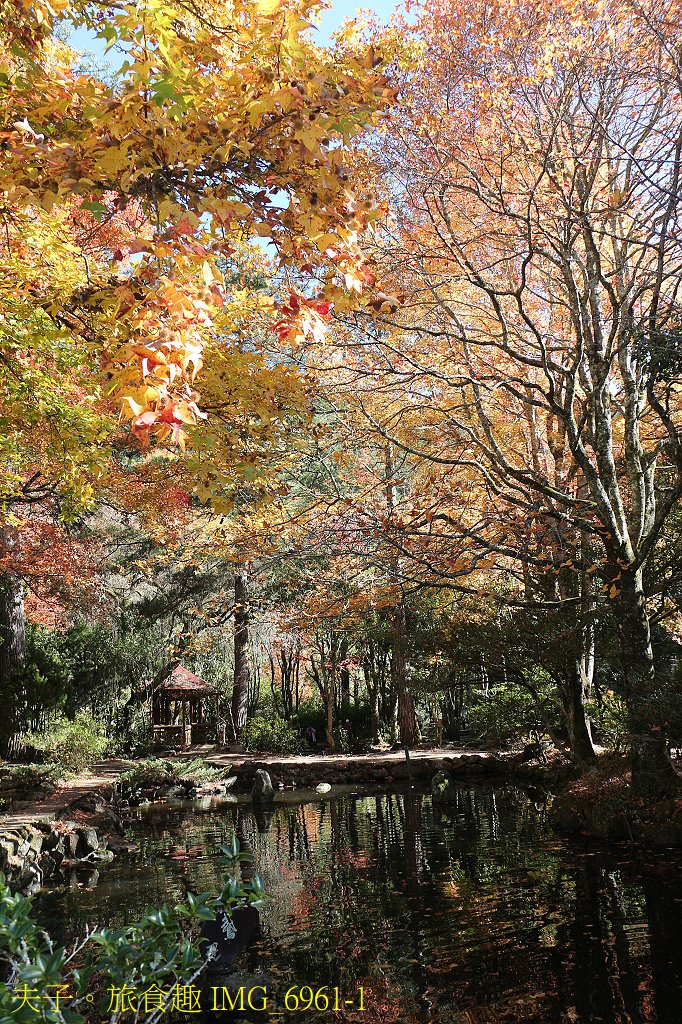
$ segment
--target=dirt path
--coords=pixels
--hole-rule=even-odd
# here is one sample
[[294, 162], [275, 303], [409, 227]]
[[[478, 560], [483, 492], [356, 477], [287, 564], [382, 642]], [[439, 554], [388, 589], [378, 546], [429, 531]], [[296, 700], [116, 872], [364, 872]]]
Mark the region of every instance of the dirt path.
[[67, 781], [63, 782], [53, 794], [40, 800], [16, 803], [11, 813], [0, 813], [0, 832], [12, 830], [22, 825], [40, 821], [53, 821], [64, 811], [81, 798], [95, 792], [102, 787], [113, 784], [122, 773], [130, 768], [130, 762], [113, 759], [97, 763], [89, 772], [82, 773]]
[[[327, 768], [331, 766], [345, 767], [354, 765], [371, 764], [388, 768], [392, 765], [405, 762], [406, 758], [404, 749], [358, 755], [336, 754], [294, 754], [290, 755], [278, 754], [209, 752], [209, 748], [202, 748], [206, 750], [203, 755], [208, 763], [215, 766], [232, 765], [236, 767], [241, 764], [251, 762], [264, 763], [273, 767], [280, 765], [303, 765], [310, 767], [317, 765]], [[410, 750], [410, 761], [441, 760], [446, 757], [464, 757], [477, 755], [484, 758], [491, 755], [483, 751], [454, 748], [429, 748]], [[193, 752], [189, 751], [174, 755], [175, 759], [197, 757], [196, 747]]]

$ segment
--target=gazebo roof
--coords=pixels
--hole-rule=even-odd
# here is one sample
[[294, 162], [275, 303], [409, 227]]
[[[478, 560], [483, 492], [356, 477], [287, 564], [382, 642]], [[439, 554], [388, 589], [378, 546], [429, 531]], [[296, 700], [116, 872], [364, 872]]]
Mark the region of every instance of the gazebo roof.
[[218, 694], [220, 691], [215, 687], [180, 665], [175, 667], [163, 682], [157, 687], [156, 692], [166, 695], [190, 698], [193, 696], [212, 695]]

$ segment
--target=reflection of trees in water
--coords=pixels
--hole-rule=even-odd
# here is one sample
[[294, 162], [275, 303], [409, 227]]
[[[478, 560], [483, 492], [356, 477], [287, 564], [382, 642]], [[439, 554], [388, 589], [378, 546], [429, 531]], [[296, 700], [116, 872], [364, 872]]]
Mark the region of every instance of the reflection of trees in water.
[[[129, 867], [122, 863], [101, 872], [102, 883], [91, 893], [60, 894], [51, 909], [81, 921], [109, 914], [109, 924], [137, 915], [148, 905], [182, 896], [185, 888], [212, 889], [220, 882], [220, 865], [208, 854], [235, 831], [243, 845], [253, 848], [256, 864], [275, 900], [263, 915], [263, 938], [248, 960], [300, 983], [340, 985], [353, 992], [359, 979], [369, 978], [378, 989], [401, 986], [400, 1002], [429, 1024], [477, 1022], [603, 1024], [680, 1024], [680, 953], [682, 938], [675, 870], [657, 870], [638, 862], [618, 863], [618, 854], [572, 848], [548, 833], [541, 808], [513, 787], [460, 789], [451, 804], [435, 808], [430, 797], [411, 792], [277, 807], [265, 833], [248, 808], [228, 807], [219, 814], [193, 815], [186, 810], [156, 820], [150, 839], [143, 839], [144, 821], [134, 831], [142, 843], [142, 855]], [[205, 855], [176, 860], [154, 852], [160, 846], [165, 854], [204, 847]]]
[[566, 861], [559, 871], [572, 879], [574, 894], [574, 916], [565, 920], [557, 930], [556, 965], [557, 993], [560, 1004], [574, 1008], [579, 1020], [603, 1020], [619, 1024], [641, 1024], [652, 1021], [662, 1024], [678, 1024], [682, 1016], [682, 981], [681, 974], [682, 926], [679, 885], [673, 874], [657, 872], [632, 864], [615, 871], [606, 854], [580, 855], [577, 866]]
[[648, 874], [643, 877], [643, 889], [648, 923], [653, 989], [654, 1008], [659, 1024], [682, 1021], [682, 889], [679, 872], [672, 878], [667, 872], [665, 876]]

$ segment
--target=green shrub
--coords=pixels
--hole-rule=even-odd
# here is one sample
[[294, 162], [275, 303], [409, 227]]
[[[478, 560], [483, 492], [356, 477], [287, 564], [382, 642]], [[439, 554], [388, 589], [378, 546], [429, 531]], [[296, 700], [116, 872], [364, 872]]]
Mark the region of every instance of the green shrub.
[[[217, 895], [206, 893], [196, 896], [188, 892], [184, 903], [147, 912], [141, 921], [116, 929], [94, 930], [78, 941], [76, 951], [57, 946], [32, 918], [32, 897], [13, 895], [0, 874], [0, 975], [6, 983], [0, 985], [0, 1020], [24, 1024], [97, 1024], [105, 1018], [112, 1024], [140, 1018], [151, 1024], [176, 1018], [168, 1013], [175, 988], [196, 983], [207, 967], [200, 948], [199, 931], [204, 921], [215, 920], [218, 911], [231, 917], [236, 909], [247, 906], [260, 907], [266, 898], [258, 874], [243, 885], [234, 876], [241, 860], [250, 859], [233, 839], [231, 847], [222, 847], [222, 863], [228, 873], [223, 890]], [[163, 993], [162, 1006], [131, 1014], [123, 1007], [111, 1008], [111, 989], [144, 992], [155, 986]], [[62, 995], [57, 1009], [56, 996], [60, 991]], [[26, 992], [34, 994], [27, 1001]]]
[[143, 760], [134, 765], [120, 776], [121, 783], [125, 783], [130, 788], [152, 788], [157, 786], [171, 784], [179, 780], [182, 767], [180, 763], [154, 757]]
[[62, 773], [60, 766], [53, 764], [6, 764], [0, 770], [0, 790], [4, 792], [15, 791], [24, 796], [29, 797], [38, 792], [52, 792], [56, 788], [56, 784]]
[[621, 697], [611, 690], [606, 690], [593, 700], [589, 702], [587, 709], [597, 738], [606, 746], [618, 752], [624, 749], [627, 744], [627, 711], [625, 703]]
[[224, 779], [233, 772], [231, 766], [213, 766], [208, 764], [204, 759], [199, 757], [189, 760], [182, 761], [180, 767], [180, 778], [186, 780], [203, 783], [208, 782], [216, 782]]
[[48, 732], [29, 734], [26, 738], [26, 744], [42, 754], [46, 761], [54, 762], [66, 770], [76, 772], [86, 769], [107, 752], [109, 744], [101, 724], [84, 712], [80, 712], [72, 721], [61, 715], [53, 721]]
[[304, 741], [309, 728], [314, 728], [319, 742], [323, 741], [326, 733], [326, 709], [322, 701], [313, 697], [301, 702], [298, 709], [292, 716], [290, 723]]
[[339, 729], [347, 719], [351, 725], [351, 738], [354, 740], [361, 738], [369, 740], [371, 737], [371, 721], [368, 707], [366, 703], [344, 703], [341, 705], [338, 715]]
[[232, 771], [231, 766], [211, 766], [202, 758], [172, 761], [167, 759], [153, 757], [139, 761], [121, 775], [120, 781], [132, 789], [141, 788], [145, 789], [172, 784], [179, 781], [208, 782], [215, 782], [226, 778]]
[[473, 734], [491, 744], [502, 745], [511, 741], [525, 741], [533, 733], [542, 735], [546, 731], [548, 719], [555, 728], [559, 726], [558, 710], [548, 687], [538, 687], [538, 699], [526, 689], [514, 683], [492, 687], [485, 696], [481, 694], [477, 701], [468, 707], [467, 724]]
[[283, 719], [267, 719], [260, 717], [255, 717], [246, 724], [243, 733], [243, 742], [248, 750], [273, 753], [295, 753], [301, 748], [301, 742], [293, 726]]

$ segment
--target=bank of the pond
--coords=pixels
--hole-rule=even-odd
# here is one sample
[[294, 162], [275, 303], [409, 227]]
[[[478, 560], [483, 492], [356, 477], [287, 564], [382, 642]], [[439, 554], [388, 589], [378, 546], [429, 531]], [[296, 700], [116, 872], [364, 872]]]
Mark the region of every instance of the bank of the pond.
[[552, 804], [550, 822], [557, 829], [566, 833], [582, 833], [599, 840], [633, 842], [666, 847], [682, 847], [682, 777], [676, 795], [663, 797], [657, 801], [634, 797], [630, 787], [630, 771], [627, 758], [623, 755], [606, 755], [599, 760], [596, 765], [579, 775], [559, 790]]
[[557, 754], [538, 757], [534, 750], [506, 754], [469, 749], [447, 748], [429, 748], [409, 751], [397, 750], [361, 755], [251, 755], [217, 752], [206, 756], [206, 763], [215, 766], [229, 766], [236, 776], [235, 789], [250, 790], [258, 770], [267, 770], [275, 786], [312, 788], [321, 783], [336, 785], [352, 784], [381, 785], [409, 781], [429, 783], [435, 774], [445, 771], [455, 778], [481, 778], [510, 777], [542, 784], [557, 785], [571, 777], [574, 772], [571, 762]]
[[[556, 793], [550, 820], [557, 830], [588, 835], [598, 839], [639, 841], [653, 845], [682, 846], [682, 800], [669, 800], [645, 807], [629, 798], [627, 763], [604, 757], [597, 769], [579, 776], [574, 764], [557, 752], [540, 754], [532, 748], [520, 753], [496, 753], [468, 749], [438, 748], [388, 751], [363, 755], [270, 755], [230, 752], [203, 747], [169, 755], [167, 759], [181, 774], [185, 763], [190, 771], [187, 776], [140, 784], [121, 781], [140, 761], [107, 760], [60, 786], [56, 792], [40, 801], [19, 803], [11, 812], [0, 816], [0, 871], [24, 889], [35, 888], [56, 873], [62, 873], [83, 861], [105, 860], [128, 846], [122, 837], [121, 818], [129, 806], [161, 800], [251, 793], [259, 773], [267, 772], [275, 791], [288, 790], [326, 793], [330, 787], [387, 787], [412, 783], [427, 791], [436, 778], [435, 798], [445, 804], [460, 783], [482, 780], [510, 780]], [[190, 765], [200, 757], [210, 769], [222, 769], [226, 778], [203, 784], [192, 779]]]
[[121, 780], [144, 761], [105, 760], [93, 766], [91, 770], [61, 784], [55, 792], [37, 801], [16, 801], [11, 811], [0, 816], [0, 869], [13, 884], [30, 892], [55, 875], [70, 872], [80, 864], [107, 860], [128, 846], [122, 836], [121, 819], [129, 805], [172, 799], [184, 799], [196, 796], [224, 796], [228, 791], [243, 794], [250, 793], [259, 771], [267, 771], [275, 790], [315, 791], [317, 787], [377, 786], [382, 787], [413, 782], [427, 789], [434, 776], [445, 774], [454, 780], [505, 777], [555, 787], [572, 774], [572, 766], [562, 758], [534, 760], [527, 754], [500, 755], [474, 750], [443, 748], [389, 751], [364, 755], [269, 755], [228, 752], [202, 747], [167, 756], [169, 761], [181, 774], [184, 764], [191, 765], [199, 756], [210, 769], [222, 769], [229, 778], [201, 785], [189, 776], [137, 783]]
[[[429, 780], [439, 771], [445, 770], [457, 777], [512, 776], [555, 785], [572, 775], [572, 765], [562, 757], [531, 758], [528, 754], [499, 754], [472, 749], [428, 748], [413, 750], [407, 755], [403, 749], [362, 755], [274, 755], [227, 752], [206, 746], [197, 746], [181, 753], [170, 753], [165, 758], [172, 764], [190, 763], [201, 757], [207, 766], [229, 769], [229, 774], [235, 777], [235, 789], [243, 791], [250, 790], [258, 769], [267, 770], [275, 786], [308, 787], [323, 783], [338, 785], [350, 783], [379, 784], [409, 780]], [[97, 810], [99, 804], [108, 804], [122, 776], [144, 760], [107, 759], [97, 763], [90, 770], [60, 784], [54, 793], [37, 800], [14, 800], [9, 810], [0, 814], [0, 832], [14, 829], [22, 825], [61, 819], [74, 809], [85, 812]], [[176, 795], [165, 792], [160, 797]]]

